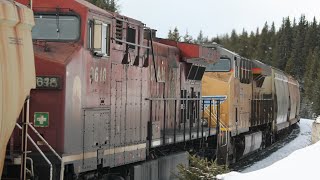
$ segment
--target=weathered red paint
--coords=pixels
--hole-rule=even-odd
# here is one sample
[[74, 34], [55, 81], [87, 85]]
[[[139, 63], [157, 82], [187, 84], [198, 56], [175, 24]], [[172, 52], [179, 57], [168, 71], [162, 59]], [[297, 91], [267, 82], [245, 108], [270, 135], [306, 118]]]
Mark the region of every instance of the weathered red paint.
[[252, 73], [255, 74], [261, 74], [262, 70], [261, 68], [252, 68]]
[[182, 59], [182, 60], [193, 59], [198, 58], [196, 59], [202, 58], [204, 62], [211, 63], [213, 63], [219, 60], [220, 56], [220, 53], [215, 49], [208, 48], [198, 44], [187, 43], [183, 42], [177, 42], [172, 40], [164, 39], [157, 39], [158, 42], [172, 46], [173, 46], [177, 47], [180, 51]]

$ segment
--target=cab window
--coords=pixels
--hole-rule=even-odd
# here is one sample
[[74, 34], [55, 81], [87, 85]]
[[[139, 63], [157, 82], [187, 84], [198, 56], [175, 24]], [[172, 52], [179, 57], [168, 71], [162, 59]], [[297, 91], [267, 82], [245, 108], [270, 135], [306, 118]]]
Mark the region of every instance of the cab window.
[[109, 56], [110, 54], [110, 24], [97, 20], [90, 20], [88, 23], [88, 34], [87, 38], [88, 44], [88, 49], [90, 49], [96, 57], [97, 56], [101, 56], [99, 57], [105, 56]]
[[34, 17], [35, 21], [35, 25], [32, 30], [32, 36], [33, 40], [59, 41], [74, 41], [79, 39], [80, 35], [80, 21], [78, 17], [74, 15], [67, 15], [45, 14], [36, 14]]
[[250, 84], [251, 82], [252, 72], [251, 70], [252, 66], [252, 62], [249, 60], [245, 59], [241, 59], [240, 62], [240, 81], [241, 83]]
[[230, 59], [227, 59], [223, 58], [216, 62], [217, 63], [207, 65], [206, 70], [206, 72], [229, 72], [231, 69], [231, 63]]

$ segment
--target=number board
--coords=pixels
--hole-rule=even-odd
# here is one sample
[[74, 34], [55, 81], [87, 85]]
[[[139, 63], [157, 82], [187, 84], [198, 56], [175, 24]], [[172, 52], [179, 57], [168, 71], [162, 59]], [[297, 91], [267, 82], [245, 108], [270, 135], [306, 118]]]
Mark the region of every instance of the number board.
[[39, 89], [61, 89], [61, 79], [60, 77], [52, 76], [37, 76], [36, 79], [36, 88]]

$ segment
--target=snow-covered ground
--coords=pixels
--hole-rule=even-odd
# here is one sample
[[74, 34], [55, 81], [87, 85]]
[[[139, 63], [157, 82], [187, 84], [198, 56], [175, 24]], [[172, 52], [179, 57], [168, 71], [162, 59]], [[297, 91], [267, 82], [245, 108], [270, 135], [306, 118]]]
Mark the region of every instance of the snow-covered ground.
[[310, 146], [311, 142], [311, 132], [312, 124], [313, 120], [301, 119], [300, 122], [300, 134], [295, 139], [266, 158], [245, 169], [242, 173], [234, 172], [229, 173], [218, 177], [219, 179], [228, 180], [264, 180], [264, 179], [268, 180], [273, 179], [273, 180], [280, 179], [296, 180], [307, 179], [320, 179], [320, 171], [318, 175], [320, 160], [320, 142], [314, 145]]

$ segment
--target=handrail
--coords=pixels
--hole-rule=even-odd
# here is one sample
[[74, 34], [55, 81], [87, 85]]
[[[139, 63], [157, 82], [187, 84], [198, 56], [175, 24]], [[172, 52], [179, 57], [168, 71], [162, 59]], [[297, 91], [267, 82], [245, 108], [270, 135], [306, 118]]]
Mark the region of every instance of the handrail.
[[53, 149], [51, 145], [49, 145], [49, 144], [40, 134], [30, 123], [29, 126], [41, 140], [46, 144], [53, 153], [57, 156], [60, 161], [62, 160], [62, 159], [54, 149]]
[[169, 98], [171, 97], [167, 98], [169, 97], [161, 98], [156, 97], [154, 98], [145, 98], [145, 100], [156, 101], [168, 101], [183, 100], [193, 101], [196, 100], [203, 100], [203, 98]]
[[125, 44], [139, 47], [147, 49], [150, 49], [150, 47], [142, 45], [136, 44], [138, 43], [133, 43], [126, 41], [115, 38], [112, 38], [110, 39], [118, 42], [125, 43]]
[[[60, 161], [61, 162], [60, 173], [60, 180], [63, 180], [64, 178], [64, 164], [62, 160], [62, 158], [52, 147], [41, 135], [31, 124], [28, 124], [28, 125], [33, 131], [44, 143], [53, 153]], [[45, 155], [41, 150], [37, 144], [36, 144], [30, 136], [31, 135], [27, 134], [28, 139], [29, 139], [39, 152], [44, 158], [50, 166], [50, 180], [52, 179], [52, 165], [51, 163]], [[23, 129], [22, 128], [17, 122], [16, 125], [19, 129]]]
[[31, 173], [33, 177], [34, 175], [33, 161], [32, 158], [28, 157], [26, 159], [30, 161], [31, 165]]
[[63, 158], [59, 156], [59, 155], [52, 147], [41, 135], [30, 123], [29, 126], [35, 133], [49, 148], [60, 161], [61, 162], [60, 175], [60, 180], [63, 180], [64, 178], [64, 165], [62, 159]]
[[[217, 121], [214, 119], [218, 119], [217, 118], [216, 114], [212, 113], [211, 114], [211, 116], [212, 114], [214, 118], [211, 118], [216, 121], [213, 122], [217, 123]], [[221, 124], [223, 128], [224, 128], [228, 127], [222, 122], [220, 122], [220, 126]], [[209, 114], [210, 116], [210, 112], [206, 112], [209, 111], [206, 107], [205, 111], [208, 116]]]
[[[49, 160], [45, 155], [41, 149], [39, 147], [33, 140], [30, 136], [31, 135], [27, 134], [27, 137], [30, 141], [32, 143], [42, 156], [49, 165], [50, 167], [50, 176], [49, 180], [52, 180], [52, 175], [53, 169], [52, 164]], [[23, 129], [22, 128], [17, 122], [16, 125], [19, 129]]]

